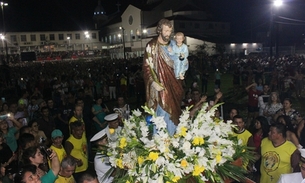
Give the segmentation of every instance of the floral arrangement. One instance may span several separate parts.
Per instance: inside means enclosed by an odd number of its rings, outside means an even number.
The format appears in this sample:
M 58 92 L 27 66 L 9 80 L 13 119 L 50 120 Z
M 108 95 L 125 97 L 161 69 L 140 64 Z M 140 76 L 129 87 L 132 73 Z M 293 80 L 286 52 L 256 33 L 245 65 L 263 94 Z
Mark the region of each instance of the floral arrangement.
M 175 136 L 170 136 L 166 129 L 166 124 L 163 117 L 156 116 L 154 110 L 144 107 L 145 112 L 153 116 L 151 120 L 155 127 L 156 132 L 152 134 L 150 128 L 145 119 L 145 116 L 138 110 L 134 110 L 129 119 L 124 121 L 124 127 L 121 131 L 116 142 L 109 143 L 108 154 L 110 163 L 116 170 L 115 182 L 122 183 L 166 183 L 187 182 L 191 179 L 197 182 L 222 182 L 226 179 L 240 180 L 245 178 L 244 174 L 246 171 L 243 167 L 232 164 L 236 159 L 241 158 L 248 161 L 250 159 L 250 152 L 247 147 L 243 147 L 233 134 L 232 129 L 234 126 L 229 122 L 225 123 L 214 116 L 217 105 L 207 111 L 208 106 L 206 103 L 192 120 L 189 116 L 189 108 L 184 111 L 180 117 L 180 121 Z

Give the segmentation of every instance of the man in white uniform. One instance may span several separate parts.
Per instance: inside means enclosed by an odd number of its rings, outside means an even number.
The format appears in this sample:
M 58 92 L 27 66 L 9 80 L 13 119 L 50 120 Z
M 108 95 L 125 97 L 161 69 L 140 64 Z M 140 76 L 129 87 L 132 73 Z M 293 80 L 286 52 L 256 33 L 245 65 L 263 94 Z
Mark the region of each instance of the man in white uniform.
M 122 127 L 119 126 L 119 120 L 118 116 L 119 117 L 117 113 L 112 113 L 114 114 L 110 114 L 106 116 L 105 116 L 104 120 L 108 122 L 108 126 L 105 129 L 109 142 L 116 142 L 117 138 L 118 138 L 118 134 L 119 134 L 122 128 Z
M 301 172 L 292 173 L 288 174 L 282 174 L 278 182 L 279 183 L 305 183 L 305 149 L 299 149 L 300 153 L 301 153 L 301 157 L 300 168 Z
M 105 154 L 107 154 L 107 150 L 106 147 L 108 143 L 108 140 L 105 128 L 92 137 L 90 141 L 91 142 L 97 147 L 97 152 L 94 159 L 94 165 L 95 169 L 98 179 L 99 183 L 110 183 L 113 181 L 113 177 L 111 175 L 114 169 L 110 170 L 112 167 L 109 162 L 109 157 Z

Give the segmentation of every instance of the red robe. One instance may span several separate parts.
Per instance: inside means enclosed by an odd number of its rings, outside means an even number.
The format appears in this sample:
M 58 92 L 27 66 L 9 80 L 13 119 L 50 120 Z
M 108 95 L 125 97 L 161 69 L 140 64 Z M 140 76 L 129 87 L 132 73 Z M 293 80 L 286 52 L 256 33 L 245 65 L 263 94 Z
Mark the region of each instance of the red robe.
M 183 92 L 182 82 L 175 77 L 174 70 L 174 61 L 169 57 L 167 49 L 169 45 L 163 45 L 158 42 L 156 37 L 147 44 L 144 55 L 143 66 L 143 72 L 144 80 L 146 88 L 146 96 L 147 106 L 156 110 L 158 105 L 171 116 L 170 118 L 175 125 L 178 125 L 179 121 L 179 117 L 181 114 L 181 103 L 183 96 L 184 90 Z M 157 82 L 163 86 L 164 90 L 157 92 L 152 85 L 153 82 Z

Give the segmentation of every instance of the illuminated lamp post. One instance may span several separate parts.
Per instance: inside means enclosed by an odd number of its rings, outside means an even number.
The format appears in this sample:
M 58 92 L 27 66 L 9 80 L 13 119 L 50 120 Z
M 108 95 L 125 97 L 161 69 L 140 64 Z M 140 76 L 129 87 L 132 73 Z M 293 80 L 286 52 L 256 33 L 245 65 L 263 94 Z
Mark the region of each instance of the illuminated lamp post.
M 1 9 L 2 13 L 3 29 L 3 39 L 1 38 L 4 42 L 5 46 L 6 60 L 7 64 L 9 61 L 9 57 L 8 53 L 7 40 L 5 38 L 6 33 L 4 32 L 6 32 L 5 28 L 5 24 L 4 11 L 4 6 L 8 6 L 8 3 L 2 2 L 0 2 Z M 3 63 L 4 64 L 6 64 L 4 60 Z
M 277 13 L 276 10 L 283 5 L 283 1 L 281 0 L 274 0 L 271 9 L 271 18 L 270 35 L 270 57 L 274 56 L 273 55 L 273 49 L 272 51 L 273 45 L 273 36 L 275 30 L 275 56 L 277 57 L 279 53 L 279 24 L 275 22 L 275 18 L 277 17 Z
M 124 34 L 125 36 L 125 29 L 122 27 L 119 28 L 122 30 L 122 40 L 123 48 L 123 52 L 124 56 L 123 54 L 124 62 L 126 59 L 126 55 L 125 52 L 126 54 L 125 47 L 125 41 L 124 36 L 125 38 Z

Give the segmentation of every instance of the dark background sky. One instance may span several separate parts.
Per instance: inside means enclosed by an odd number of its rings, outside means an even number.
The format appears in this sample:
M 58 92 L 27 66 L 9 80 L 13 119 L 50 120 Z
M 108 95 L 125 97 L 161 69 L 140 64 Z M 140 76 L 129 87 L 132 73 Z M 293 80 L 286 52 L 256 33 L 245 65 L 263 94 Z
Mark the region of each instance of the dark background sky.
M 5 21 L 7 31 L 37 31 L 60 30 L 83 30 L 93 28 L 94 24 L 92 19 L 94 10 L 99 0 L 52 0 L 48 1 L 40 0 L 7 0 L 10 6 L 4 7 Z M 256 32 L 264 31 L 268 30 L 270 19 L 270 6 L 271 0 L 194 0 L 201 6 L 212 14 L 216 20 L 227 21 L 231 23 L 231 34 L 244 37 L 255 37 Z M 284 0 L 284 6 L 279 9 L 279 15 L 299 20 L 303 20 L 305 24 L 305 0 Z M 305 25 L 299 26 L 292 25 L 288 25 L 282 26 L 281 31 L 295 32 L 292 36 L 300 36 L 302 32 L 305 32 Z M 102 4 L 108 15 L 111 14 L 117 10 L 116 0 L 102 0 Z M 121 9 L 122 11 L 127 7 L 129 3 L 141 4 L 144 0 L 121 0 Z M 0 25 L 2 28 L 2 22 Z

